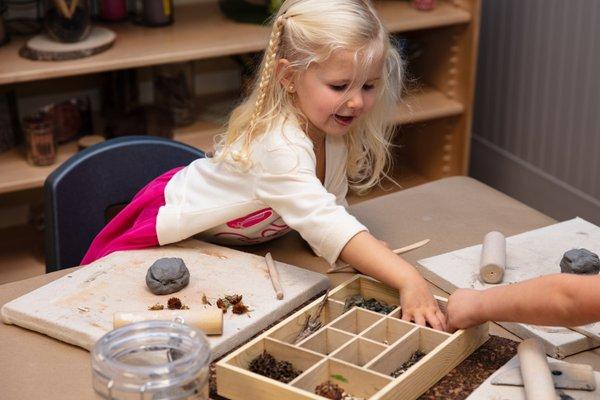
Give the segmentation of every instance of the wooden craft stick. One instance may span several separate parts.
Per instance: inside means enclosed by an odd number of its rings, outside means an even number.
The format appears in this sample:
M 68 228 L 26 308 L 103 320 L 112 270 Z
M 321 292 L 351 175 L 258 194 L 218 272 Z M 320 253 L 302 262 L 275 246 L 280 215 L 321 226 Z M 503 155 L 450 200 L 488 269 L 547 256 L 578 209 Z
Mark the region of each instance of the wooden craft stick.
M 396 249 L 391 251 L 396 254 L 401 254 L 421 247 L 425 245 L 430 242 L 430 239 L 425 239 L 418 242 Z M 349 268 L 355 269 L 348 264 L 344 263 L 343 264 L 330 268 L 326 273 L 333 273 L 340 272 Z
M 429 243 L 431 239 L 425 239 L 418 242 L 393 250 L 392 251 L 396 254 L 401 254 L 421 247 Z
M 113 316 L 113 326 L 115 329 L 128 324 L 141 321 L 154 320 L 178 321 L 197 328 L 201 330 L 207 335 L 221 335 L 223 324 L 223 313 L 221 309 L 217 308 L 209 308 L 205 309 L 192 311 L 188 310 L 168 310 L 152 311 L 130 312 L 116 312 Z
M 550 369 L 548 365 L 546 355 L 540 343 L 535 339 L 529 338 L 518 345 L 518 355 L 520 364 L 520 368 L 527 400 L 554 400 L 558 399 L 554 386 L 554 383 Z
M 72 0 L 71 5 L 69 9 L 69 14 L 68 18 L 71 19 L 75 12 L 79 0 Z
M 265 254 L 265 259 L 271 281 L 273 285 L 278 300 L 282 300 L 284 296 L 282 289 L 278 272 L 272 257 L 269 252 Z
M 501 282 L 503 278 L 506 265 L 506 240 L 503 234 L 496 231 L 492 231 L 485 235 L 482 248 L 480 267 L 480 276 L 484 283 L 496 284 Z
M 60 12 L 65 18 L 70 19 L 71 17 L 70 9 L 69 8 L 65 1 L 66 0 L 53 0 L 54 3 L 57 8 Z

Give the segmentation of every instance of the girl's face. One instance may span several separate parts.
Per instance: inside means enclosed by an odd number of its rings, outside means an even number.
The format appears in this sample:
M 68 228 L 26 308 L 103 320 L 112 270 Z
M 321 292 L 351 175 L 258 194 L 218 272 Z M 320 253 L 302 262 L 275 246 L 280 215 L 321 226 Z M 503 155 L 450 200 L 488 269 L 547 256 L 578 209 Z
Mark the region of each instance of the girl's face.
M 366 75 L 367 81 L 360 87 L 350 87 L 355 76 L 354 53 L 347 51 L 340 50 L 334 52 L 325 62 L 311 65 L 308 69 L 294 80 L 296 104 L 309 121 L 309 136 L 314 140 L 329 135 L 343 135 L 347 133 L 354 122 L 361 116 L 367 113 L 374 105 L 377 94 L 376 86 L 380 79 L 383 67 L 383 62 L 381 58 L 375 62 L 371 63 Z

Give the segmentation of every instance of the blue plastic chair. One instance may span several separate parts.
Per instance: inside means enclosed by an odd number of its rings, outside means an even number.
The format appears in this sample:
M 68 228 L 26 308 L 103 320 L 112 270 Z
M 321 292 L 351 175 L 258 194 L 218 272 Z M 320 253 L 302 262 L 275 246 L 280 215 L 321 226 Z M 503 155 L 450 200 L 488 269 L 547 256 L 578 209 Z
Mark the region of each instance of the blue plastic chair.
M 46 273 L 78 265 L 94 238 L 106 224 L 105 218 L 106 210 L 116 205 L 128 203 L 140 189 L 153 179 L 173 168 L 186 165 L 196 159 L 205 157 L 202 151 L 182 143 L 160 137 L 142 136 L 128 136 L 110 140 L 93 146 L 73 156 L 48 176 L 44 184 L 45 228 L 45 247 Z

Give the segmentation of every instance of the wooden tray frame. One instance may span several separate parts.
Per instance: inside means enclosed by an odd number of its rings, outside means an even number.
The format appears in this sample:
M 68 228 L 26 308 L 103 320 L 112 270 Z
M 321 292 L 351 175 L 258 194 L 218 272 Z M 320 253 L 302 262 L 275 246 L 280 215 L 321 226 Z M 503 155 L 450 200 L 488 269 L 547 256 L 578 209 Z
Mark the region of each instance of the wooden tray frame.
M 314 393 L 315 386 L 330 379 L 356 397 L 374 400 L 415 399 L 427 390 L 481 345 L 488 339 L 488 324 L 449 334 L 400 320 L 400 307 L 395 308 L 388 316 L 356 307 L 343 314 L 344 298 L 359 293 L 368 298 L 373 297 L 391 304 L 398 304 L 399 292 L 365 275 L 356 276 L 332 290 L 321 317 L 323 325 L 319 330 L 295 345 L 291 344 L 302 327 L 307 315 L 314 311 L 323 299 L 321 297 L 222 359 L 216 364 L 217 386 L 218 394 L 233 400 L 262 399 L 270 400 L 295 399 L 325 399 Z M 248 363 L 265 349 L 278 360 L 287 360 L 303 373 L 287 384 L 248 371 Z M 388 375 L 409 358 L 417 348 L 427 353 L 420 361 L 396 379 Z M 446 299 L 435 296 L 442 309 L 446 307 Z M 344 382 L 332 378 L 333 373 L 341 375 L 348 380 Z

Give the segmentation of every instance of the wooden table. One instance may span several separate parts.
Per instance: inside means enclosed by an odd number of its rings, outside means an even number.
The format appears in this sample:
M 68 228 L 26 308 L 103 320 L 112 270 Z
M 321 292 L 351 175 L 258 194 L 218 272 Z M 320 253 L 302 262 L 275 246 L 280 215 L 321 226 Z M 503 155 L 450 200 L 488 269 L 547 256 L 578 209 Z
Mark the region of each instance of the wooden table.
M 419 259 L 480 243 L 484 234 L 491 230 L 500 230 L 508 236 L 551 224 L 554 220 L 497 191 L 469 178 L 456 177 L 441 180 L 364 202 L 352 207 L 352 213 L 368 226 L 375 236 L 388 242 L 391 248 L 395 248 L 427 238 L 432 239 L 430 244 L 405 255 L 406 260 L 415 263 Z M 0 397 L 4 400 L 18 399 L 79 400 L 95 398 L 91 383 L 90 354 L 83 349 L 68 345 L 43 335 L 14 326 L 0 324 Z M 308 247 L 294 232 L 265 245 L 250 247 L 244 249 L 261 255 L 270 251 L 275 259 L 323 273 L 328 267 L 324 261 L 311 253 Z M 69 269 L 33 278 L 0 286 L 0 305 L 66 274 Z M 568 357 L 567 361 L 591 363 L 596 370 L 600 370 L 600 351 L 596 349 Z M 515 336 L 492 323 L 491 333 L 517 340 Z M 351 274 L 335 274 L 329 276 L 334 286 L 349 278 Z M 433 288 L 435 293 L 445 295 L 439 289 Z

